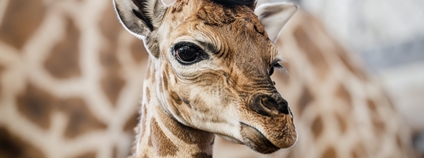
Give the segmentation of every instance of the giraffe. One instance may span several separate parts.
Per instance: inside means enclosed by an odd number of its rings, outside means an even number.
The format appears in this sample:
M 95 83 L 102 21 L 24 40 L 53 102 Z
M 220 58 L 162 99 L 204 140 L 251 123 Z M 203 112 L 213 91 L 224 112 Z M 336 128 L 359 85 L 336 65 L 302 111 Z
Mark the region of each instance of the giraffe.
M 50 157 L 54 158 L 67 157 L 126 157 L 129 153 L 134 134 L 132 129 L 136 126 L 142 91 L 142 80 L 145 76 L 148 55 L 140 41 L 125 31 L 116 19 L 112 4 L 101 1 L 69 0 L 56 1 L 42 0 L 2 0 L 0 4 L 0 157 Z M 395 108 L 391 107 L 387 97 L 381 87 L 375 85 L 376 81 L 368 76 L 358 60 L 354 59 L 337 41 L 333 40 L 317 18 L 303 11 L 298 11 L 284 29 L 276 44 L 280 54 L 285 58 L 286 63 L 282 63 L 288 70 L 288 75 L 278 70 L 273 76 L 277 88 L 290 103 L 299 137 L 298 142 L 291 148 L 278 151 L 270 155 L 260 155 L 243 146 L 233 144 L 216 137 L 214 148 L 214 157 L 354 157 L 401 157 L 403 156 L 383 156 L 408 147 L 408 127 L 402 125 Z M 330 84 L 343 84 L 346 91 L 324 88 Z M 327 99 L 339 103 L 329 107 Z M 349 114 L 348 110 L 354 111 L 355 115 Z M 364 134 L 355 135 L 359 131 Z
M 280 3 L 262 5 L 255 9 L 256 0 L 244 1 L 177 0 L 173 4 L 166 6 L 159 0 L 134 1 L 122 0 L 114 0 L 116 12 L 121 23 L 130 33 L 143 40 L 144 44 L 149 52 L 148 69 L 144 83 L 141 112 L 133 157 L 212 157 L 213 145 L 215 134 L 238 143 L 244 144 L 258 152 L 266 154 L 274 152 L 282 148 L 288 148 L 296 142 L 297 137 L 292 115 L 287 101 L 279 94 L 270 78 L 276 68 L 283 68 L 279 63 L 280 59 L 273 43 L 281 29 L 298 8 L 294 4 Z M 263 21 L 273 21 L 273 25 L 262 26 Z

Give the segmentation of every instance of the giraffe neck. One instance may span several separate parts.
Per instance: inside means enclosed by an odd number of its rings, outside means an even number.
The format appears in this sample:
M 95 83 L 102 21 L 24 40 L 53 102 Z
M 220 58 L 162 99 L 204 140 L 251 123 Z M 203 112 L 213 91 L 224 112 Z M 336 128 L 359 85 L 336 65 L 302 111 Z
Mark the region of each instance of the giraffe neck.
M 153 81 L 159 81 L 159 78 L 156 78 L 154 73 L 156 72 L 151 60 L 149 59 L 148 70 L 144 84 L 144 90 L 139 123 L 136 129 L 138 132 L 136 142 L 135 157 L 208 157 L 212 157 L 212 153 L 214 138 L 214 134 L 192 128 L 184 125 L 174 119 L 171 115 L 166 112 L 161 104 L 164 104 L 159 99 L 156 87 L 162 83 Z

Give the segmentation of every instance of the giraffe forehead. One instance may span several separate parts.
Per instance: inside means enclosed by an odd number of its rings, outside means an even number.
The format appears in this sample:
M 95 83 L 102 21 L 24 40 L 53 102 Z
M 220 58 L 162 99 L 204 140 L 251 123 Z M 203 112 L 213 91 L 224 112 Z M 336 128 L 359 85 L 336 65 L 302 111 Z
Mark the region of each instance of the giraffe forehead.
M 243 5 L 235 6 L 228 7 L 211 1 L 206 1 L 202 0 L 198 1 L 178 0 L 172 5 L 168 7 L 168 11 L 169 15 L 168 22 L 171 22 L 174 28 L 189 22 L 200 23 L 217 27 L 233 28 L 237 28 L 236 30 L 232 30 L 232 33 L 238 34 L 242 33 L 259 34 L 268 38 L 264 28 L 258 18 L 255 14 L 253 9 L 248 6 Z
M 230 29 L 235 29 L 231 31 L 237 34 L 247 33 L 254 34 L 259 34 L 267 37 L 264 28 L 260 22 L 258 18 L 254 13 L 252 9 L 246 6 L 229 7 L 225 7 L 221 5 L 218 5 L 210 3 L 206 3 L 205 5 L 201 5 L 199 10 L 196 13 L 196 18 L 197 18 L 207 25 L 216 26 L 221 27 L 226 26 Z
M 276 56 L 278 53 L 269 39 L 267 34 L 259 19 L 254 13 L 252 9 L 247 6 L 225 7 L 208 1 L 204 1 L 195 7 L 181 7 L 181 4 L 177 5 L 180 11 L 180 14 L 175 14 L 171 19 L 175 25 L 168 25 L 173 35 L 169 36 L 172 39 L 183 39 L 195 40 L 204 44 L 208 48 L 205 48 L 222 52 L 213 52 L 216 53 L 224 53 L 227 58 L 230 53 L 230 60 L 235 58 L 246 57 L 251 61 L 255 61 L 259 59 L 271 59 Z M 188 14 L 191 10 L 195 10 L 195 12 Z M 187 3 L 184 3 L 185 6 L 191 6 Z M 186 1 L 179 1 L 180 4 Z M 176 10 L 174 6 L 172 10 Z

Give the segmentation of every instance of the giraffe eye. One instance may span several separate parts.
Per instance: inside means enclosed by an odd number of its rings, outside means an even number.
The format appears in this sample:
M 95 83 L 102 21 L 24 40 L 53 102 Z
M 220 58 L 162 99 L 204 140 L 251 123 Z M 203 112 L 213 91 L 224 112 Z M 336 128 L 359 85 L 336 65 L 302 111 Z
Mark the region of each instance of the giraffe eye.
M 269 73 L 270 77 L 274 72 L 276 67 L 278 70 L 278 68 L 280 69 L 284 69 L 282 65 L 281 65 L 277 62 L 275 63 L 271 66 L 271 67 L 269 71 Z
M 174 55 L 178 61 L 182 64 L 187 65 L 195 63 L 205 58 L 206 55 L 200 47 L 192 43 L 188 42 L 179 42 L 181 43 L 177 43 L 174 47 Z

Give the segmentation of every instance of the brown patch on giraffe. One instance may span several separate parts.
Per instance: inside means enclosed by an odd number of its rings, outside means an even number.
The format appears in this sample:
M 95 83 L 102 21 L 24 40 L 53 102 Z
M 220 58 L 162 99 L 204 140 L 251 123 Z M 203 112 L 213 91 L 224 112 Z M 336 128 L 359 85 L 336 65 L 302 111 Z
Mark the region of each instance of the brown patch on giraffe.
M 114 51 L 116 48 L 116 44 L 112 44 L 113 49 L 108 49 L 100 52 L 100 60 L 102 64 L 105 68 L 104 69 L 106 72 L 105 76 L 101 81 L 101 85 L 103 90 L 108 98 L 115 107 L 119 96 L 120 92 L 125 84 L 125 80 L 120 77 L 120 72 L 121 66 L 117 59 L 116 52 Z
M 301 117 L 304 111 L 314 99 L 314 96 L 313 96 L 308 88 L 304 86 L 298 102 L 299 106 L 298 108 L 299 110 L 299 117 Z
M 345 105 L 347 105 L 348 111 L 352 110 L 352 100 L 351 96 L 349 92 L 343 84 L 339 84 L 339 85 L 335 92 L 335 96 L 339 99 L 340 99 L 345 102 Z
M 139 40 L 133 40 L 133 41 L 130 47 L 132 56 L 134 60 L 138 63 L 141 63 L 142 61 L 146 61 L 148 57 L 148 55 L 147 51 L 144 46 L 143 42 Z
M 162 77 L 163 76 L 162 78 L 163 82 L 162 81 L 163 85 L 163 88 L 165 88 L 165 90 L 169 90 L 168 83 L 168 81 L 169 77 L 166 71 L 163 71 Z
M 48 93 L 29 83 L 26 88 L 22 93 L 17 96 L 17 108 L 22 115 L 25 117 L 30 121 L 32 122 L 41 128 L 47 130 L 50 126 L 51 114 L 52 114 L 55 107 L 55 104 L 57 99 L 55 97 Z
M 172 91 L 170 93 L 173 103 L 175 103 L 177 105 L 181 105 L 182 103 L 182 101 L 176 92 Z
M 9 0 L 6 9 L 3 20 L 0 26 L 0 40 L 16 48 L 16 49 L 20 49 L 24 46 L 27 41 L 34 33 L 39 27 L 43 20 L 45 15 L 46 9 L 43 5 L 42 0 L 33 0 L 29 1 L 25 0 Z
M 63 112 L 69 119 L 67 128 L 65 132 L 65 136 L 72 138 L 85 133 L 96 130 L 104 130 L 106 127 L 106 125 L 93 116 L 85 103 L 82 99 L 78 98 L 63 99 L 59 99 L 48 93 L 43 91 L 30 83 L 29 84 L 24 92 L 17 97 L 17 107 L 20 112 L 29 120 L 33 122 L 41 128 L 48 129 L 50 126 L 51 115 L 57 110 Z
M 294 30 L 294 35 L 296 39 L 298 45 L 303 51 L 308 59 L 308 61 L 312 64 L 316 71 L 316 75 L 320 77 L 320 79 L 325 79 L 329 71 L 328 70 L 330 69 L 323 55 L 323 52 L 317 47 L 315 42 L 314 41 L 306 32 L 303 27 L 297 27 L 295 31 Z
M 107 127 L 107 125 L 97 119 L 91 112 L 87 107 L 87 104 L 80 98 L 72 98 L 70 99 L 62 100 L 58 101 L 59 109 L 60 111 L 64 113 L 69 117 L 69 121 L 65 131 L 64 136 L 67 138 L 71 138 L 71 139 L 83 134 L 98 130 L 105 130 Z
M 164 93 L 163 88 L 163 84 L 159 84 L 159 91 L 160 93 Z
M 357 144 L 354 148 L 351 153 L 352 157 L 353 158 L 359 158 L 366 157 L 366 151 L 363 145 L 364 144 L 358 143 L 360 144 Z
M 211 134 L 207 132 L 199 130 L 186 126 L 175 120 L 170 118 L 165 114 L 164 113 L 160 113 L 163 122 L 168 129 L 172 129 L 174 130 L 170 130 L 173 134 L 181 140 L 188 144 L 197 144 L 197 145 L 199 149 L 203 149 L 210 146 L 210 139 L 211 141 L 214 139 L 214 135 Z M 183 130 L 177 130 L 179 129 L 185 129 Z
M 152 118 L 151 123 L 151 130 L 150 139 L 153 139 L 148 142 L 152 141 L 156 143 L 153 144 L 153 147 L 158 155 L 159 156 L 175 156 L 177 151 L 178 151 L 178 147 L 164 134 L 155 119 L 156 118 Z M 162 146 L 157 146 L 159 144 Z
M 62 38 L 57 45 L 55 45 L 52 51 L 49 56 L 46 60 L 44 64 L 45 69 L 53 76 L 60 79 L 64 79 L 73 77 L 77 77 L 81 75 L 81 71 L 79 65 L 79 58 L 80 54 L 79 47 L 80 32 L 76 26 L 75 27 L 74 21 L 69 17 L 65 17 L 66 25 L 66 34 Z
M 101 84 L 103 90 L 110 101 L 115 107 L 120 93 L 122 89 L 125 84 L 125 80 L 120 77 L 121 71 L 121 65 L 118 60 L 117 53 L 117 41 L 119 33 L 122 28 L 119 22 L 116 18 L 109 18 L 116 16 L 114 11 L 110 9 L 106 9 L 102 18 L 99 23 L 101 33 L 106 37 L 105 43 L 103 45 L 102 49 L 100 53 L 100 61 L 105 71 L 105 77 L 102 79 Z M 109 4 L 111 8 L 113 4 Z
M 377 111 L 377 107 L 374 101 L 370 99 L 367 99 L 368 110 L 369 109 L 370 109 L 372 113 L 376 113 Z
M 115 107 L 117 106 L 117 103 L 119 96 L 120 93 L 125 84 L 125 80 L 120 77 L 119 76 L 119 72 L 115 71 L 116 72 L 108 73 L 106 76 L 106 77 L 101 80 L 101 85 L 103 90 L 108 98 Z
M 324 127 L 322 119 L 320 116 L 317 116 L 314 120 L 312 124 L 311 129 L 313 133 L 315 139 L 319 138 L 320 134 L 321 135 L 324 128 L 323 125 Z
M 109 7 L 106 7 L 106 8 L 103 13 L 103 17 L 99 22 L 100 30 L 103 35 L 106 36 L 106 39 L 112 41 L 111 44 L 116 44 L 116 40 L 119 38 L 117 38 L 120 32 L 124 30 L 119 22 L 117 18 L 110 18 L 112 17 L 116 17 L 116 14 L 114 10 L 108 8 L 113 8 L 113 4 L 112 3 L 108 3 Z
M 199 153 L 193 154 L 192 157 L 195 158 L 212 158 L 212 155 L 206 154 L 208 153 L 200 152 Z
M 147 137 L 149 138 L 148 141 L 148 146 L 151 147 L 153 146 L 152 137 L 150 136 L 151 137 Z
M 0 127 L 0 157 L 3 158 L 23 158 L 34 157 L 39 158 L 46 157 L 41 150 L 18 137 L 19 136 L 15 136 L 12 132 L 8 131 L 5 127 Z
M 73 158 L 96 158 L 97 157 L 97 153 L 93 151 L 89 151 L 91 152 L 87 152 L 82 154 L 75 157 Z
M 331 147 L 331 146 L 327 148 L 323 154 L 322 156 L 321 154 L 321 158 L 336 158 L 338 157 L 336 151 L 333 147 Z
M 385 122 L 380 119 L 383 119 L 378 116 L 380 115 L 373 115 L 372 117 L 372 121 L 374 129 L 375 134 L 377 138 L 381 138 L 383 134 L 386 129 L 385 129 L 386 127 Z
M 336 114 L 337 121 L 340 129 L 341 133 L 345 133 L 347 129 L 347 124 L 345 119 L 341 116 L 339 115 L 341 114 Z

